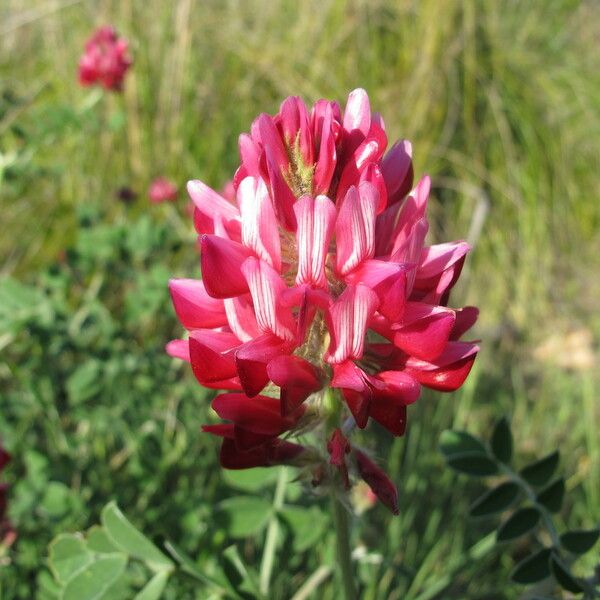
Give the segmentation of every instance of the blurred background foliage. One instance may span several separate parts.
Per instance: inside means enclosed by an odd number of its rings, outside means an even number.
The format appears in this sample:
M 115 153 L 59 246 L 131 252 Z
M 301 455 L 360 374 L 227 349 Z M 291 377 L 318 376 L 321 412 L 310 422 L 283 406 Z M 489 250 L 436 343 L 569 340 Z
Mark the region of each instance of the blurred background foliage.
M 563 513 L 574 527 L 591 527 L 600 521 L 600 406 L 597 402 L 600 274 L 600 6 L 596 1 L 308 0 L 304 2 L 252 0 L 98 0 L 4 0 L 0 5 L 0 397 L 0 436 L 14 456 L 6 478 L 12 485 L 10 511 L 20 539 L 0 561 L 0 586 L 6 598 L 44 597 L 46 545 L 56 532 L 87 528 L 98 520 L 100 508 L 113 498 L 154 541 L 171 539 L 208 570 L 235 538 L 247 564 L 258 565 L 266 520 L 248 514 L 261 527 L 240 531 L 226 514 L 244 514 L 222 502 L 249 489 L 217 468 L 215 441 L 198 433 L 208 418 L 208 394 L 194 383 L 187 369 L 163 355 L 164 343 L 179 333 L 165 288 L 168 276 L 198 276 L 198 260 L 183 187 L 186 180 L 198 177 L 219 190 L 238 164 L 237 137 L 260 111 L 274 112 L 286 95 L 344 100 L 354 86 L 367 88 L 373 107 L 384 115 L 389 138 L 412 140 L 417 173 L 431 173 L 434 186 L 430 212 L 432 241 L 466 238 L 475 246 L 452 303 L 480 305 L 482 353 L 466 386 L 453 396 L 428 395 L 411 409 L 408 435 L 396 441 L 379 435 L 376 451 L 401 489 L 401 516 L 393 519 L 379 507 L 361 517 L 355 542 L 366 598 L 518 598 L 521 589 L 507 584 L 507 573 L 528 548 L 519 545 L 510 553 L 472 548 L 492 526 L 484 520 L 464 524 L 474 488 L 445 470 L 436 449 L 440 432 L 448 426 L 483 433 L 500 414 L 509 414 L 526 458 L 561 448 L 568 496 Z M 121 97 L 78 87 L 76 63 L 94 26 L 110 22 L 130 41 L 134 62 Z M 296 528 L 281 536 L 271 597 L 284 598 L 330 559 L 330 540 L 324 535 L 316 548 L 300 543 L 316 517 L 305 517 L 315 498 L 289 484 L 285 500 L 298 506 Z M 158 175 L 175 179 L 183 190 L 176 205 L 151 206 L 145 197 L 149 182 Z M 194 581 L 179 575 L 170 581 L 166 598 L 197 598 Z M 258 477 L 252 491 L 269 507 L 274 491 L 274 479 Z M 336 598 L 335 588 L 326 573 L 314 598 Z M 445 581 L 437 595 L 426 591 Z

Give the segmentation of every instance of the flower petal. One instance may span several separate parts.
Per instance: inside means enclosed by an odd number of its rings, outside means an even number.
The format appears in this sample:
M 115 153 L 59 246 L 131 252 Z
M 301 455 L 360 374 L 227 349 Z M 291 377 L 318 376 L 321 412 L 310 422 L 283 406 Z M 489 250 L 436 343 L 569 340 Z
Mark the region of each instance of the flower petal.
M 348 274 L 363 261 L 373 257 L 375 245 L 375 216 L 378 200 L 376 188 L 364 181 L 358 189 L 352 185 L 345 196 L 339 209 L 335 228 L 337 249 L 336 256 L 336 264 L 337 270 L 342 276 Z
M 459 388 L 464 382 L 470 371 L 479 349 L 477 345 L 464 342 L 449 342 L 443 353 L 431 362 L 410 358 L 406 363 L 404 371 L 426 387 L 440 391 L 453 391 Z
M 220 216 L 224 222 L 239 220 L 239 211 L 236 207 L 211 188 L 199 180 L 192 180 L 187 183 L 187 190 L 197 210 L 208 219 L 213 220 L 216 215 Z
M 281 388 L 280 398 L 282 415 L 288 415 L 304 402 L 311 394 L 322 388 L 321 375 L 317 368 L 309 362 L 300 357 L 292 355 L 282 355 L 274 358 L 267 364 L 267 373 L 271 381 Z
M 399 348 L 410 355 L 423 360 L 432 361 L 442 353 L 446 346 L 455 323 L 456 318 L 454 310 L 439 306 L 434 306 L 419 302 L 407 302 L 401 322 L 391 327 L 397 331 L 393 338 L 393 343 Z
M 294 345 L 270 334 L 266 334 L 242 345 L 238 348 L 235 354 L 235 358 L 238 374 L 244 390 L 248 396 L 256 396 L 267 385 L 269 378 L 267 371 L 267 363 L 276 356 L 286 354 L 290 354 L 293 349 Z
M 382 503 L 395 515 L 399 515 L 398 498 L 398 494 L 396 488 L 385 472 L 372 461 L 363 452 L 355 451 L 356 461 L 359 473 L 362 478 L 368 485 Z
M 360 132 L 363 138 L 368 134 L 371 123 L 371 115 L 369 99 L 367 93 L 364 89 L 358 88 L 350 92 L 344 112 L 343 121 L 343 128 L 348 135 L 352 135 L 356 131 Z
M 348 285 L 342 294 L 330 307 L 327 313 L 329 330 L 331 337 L 331 341 L 326 360 L 332 364 L 344 362 L 348 359 L 360 359 L 363 353 L 364 341 L 367 324 L 377 307 L 378 303 L 376 294 L 366 286 L 360 284 L 356 285 Z
M 282 305 L 280 301 L 280 295 L 287 287 L 278 273 L 266 263 L 250 256 L 243 264 L 241 268 L 246 279 L 252 296 L 256 318 L 259 329 L 265 333 L 272 333 L 282 339 L 290 341 L 294 340 L 296 333 L 296 323 L 290 309 Z
M 225 438 L 222 443 L 220 455 L 220 463 L 223 468 L 232 469 L 242 469 L 271 466 L 285 464 L 292 464 L 305 450 L 304 446 L 285 441 L 275 439 L 269 443 L 247 451 L 240 451 L 236 445 L 235 441 L 231 439 Z
M 241 265 L 248 257 L 252 255 L 252 251 L 239 243 L 213 235 L 202 235 L 201 240 L 201 266 L 204 285 L 208 294 L 215 298 L 227 298 L 241 295 L 249 291 L 248 284 L 241 270 Z
M 207 328 L 219 327 L 227 324 L 227 318 L 222 300 L 211 297 L 207 293 L 202 280 L 184 279 L 170 279 L 169 284 L 169 289 L 175 311 L 180 322 L 186 329 Z
M 477 320 L 480 311 L 475 306 L 467 306 L 463 308 L 455 310 L 456 316 L 455 324 L 451 334 L 450 339 L 455 340 L 459 340 L 461 336 L 473 326 Z
M 238 204 L 240 208 L 242 224 L 242 240 L 244 245 L 254 250 L 257 256 L 266 262 L 278 272 L 281 268 L 281 256 L 280 241 L 277 221 L 270 196 L 266 186 L 262 179 L 247 177 L 240 183 L 237 193 Z
M 388 198 L 388 206 L 396 203 L 403 199 L 411 189 L 413 181 L 412 150 L 412 146 L 410 142 L 406 140 L 399 140 L 390 149 L 382 160 L 381 167 L 387 190 Z
M 325 263 L 330 240 L 332 235 L 336 214 L 335 207 L 332 201 L 325 196 L 319 196 L 315 199 L 308 196 L 303 196 L 293 205 L 297 223 L 296 235 L 298 251 L 298 271 L 296 279 L 297 284 L 309 283 L 321 287 L 327 287 L 327 282 L 325 271 Z
M 319 133 L 320 140 L 319 145 L 319 152 L 313 179 L 313 189 L 315 194 L 327 194 L 335 169 L 337 161 L 337 153 L 335 139 L 333 110 L 330 103 L 326 103 Z
M 166 352 L 169 356 L 183 360 L 187 362 L 190 362 L 189 344 L 188 340 L 176 339 L 167 343 L 165 348 Z
M 194 374 L 198 380 L 203 385 L 232 378 L 237 375 L 235 360 L 233 350 L 240 345 L 239 340 L 231 333 L 208 330 L 193 330 L 190 334 L 189 345 L 190 358 Z
M 223 300 L 228 326 L 240 341 L 246 342 L 261 335 L 255 316 L 251 295 L 248 294 Z
M 297 419 L 290 417 L 282 417 L 279 399 L 263 396 L 249 397 L 241 393 L 225 393 L 214 398 L 211 405 L 213 409 L 221 418 L 232 422 L 239 427 L 256 434 L 276 436 L 292 427 Z

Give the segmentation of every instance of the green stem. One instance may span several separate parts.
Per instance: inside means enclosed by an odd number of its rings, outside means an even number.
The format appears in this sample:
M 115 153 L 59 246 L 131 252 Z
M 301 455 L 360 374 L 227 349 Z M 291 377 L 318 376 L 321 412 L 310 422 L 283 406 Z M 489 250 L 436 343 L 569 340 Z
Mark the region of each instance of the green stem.
M 345 600 L 357 600 L 358 597 L 354 580 L 354 575 L 351 560 L 350 537 L 348 514 L 346 509 L 341 503 L 334 490 L 332 497 L 332 512 L 336 534 L 337 556 L 338 567 L 344 593 Z
M 273 509 L 268 526 L 260 570 L 260 578 L 259 585 L 261 593 L 268 596 L 272 571 L 273 569 L 275 553 L 279 531 L 279 512 L 283 505 L 285 497 L 285 492 L 287 480 L 287 472 L 285 467 L 281 467 L 279 473 L 273 501 Z

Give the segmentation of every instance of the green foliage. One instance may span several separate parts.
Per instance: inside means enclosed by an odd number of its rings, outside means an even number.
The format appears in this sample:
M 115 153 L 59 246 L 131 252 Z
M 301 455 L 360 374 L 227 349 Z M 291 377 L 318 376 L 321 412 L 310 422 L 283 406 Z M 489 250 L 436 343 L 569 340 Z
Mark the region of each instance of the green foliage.
M 135 559 L 144 563 L 150 572 L 135 595 L 136 600 L 152 600 L 160 596 L 175 565 L 147 538 L 132 525 L 113 501 L 102 510 L 102 527 L 94 526 L 84 536 L 80 534 L 61 534 L 52 541 L 49 547 L 48 564 L 57 585 L 56 598 L 63 600 L 107 600 L 132 597 L 132 590 L 140 586 L 134 574 L 127 572 L 127 565 Z
M 441 437 L 440 447 L 448 465 L 456 471 L 473 476 L 482 476 L 481 472 L 476 469 L 465 469 L 463 464 L 456 464 L 456 457 L 465 456 L 455 447 L 467 444 L 471 449 L 479 447 L 481 454 L 471 451 L 471 455 L 485 458 L 494 464 L 495 470 L 490 469 L 490 475 L 500 473 L 507 478 L 482 494 L 471 506 L 471 516 L 483 517 L 506 512 L 508 516 L 499 524 L 496 533 L 496 542 L 501 543 L 510 542 L 537 532 L 542 527 L 551 544 L 538 534 L 538 548 L 516 564 L 510 574 L 510 578 L 513 582 L 524 585 L 535 584 L 552 576 L 557 585 L 569 592 L 577 594 L 584 593 L 586 598 L 596 598 L 597 574 L 588 579 L 572 574 L 573 557 L 579 557 L 591 551 L 600 536 L 600 529 L 566 531 L 559 536 L 552 514 L 562 511 L 565 495 L 565 480 L 561 477 L 548 483 L 558 467 L 559 455 L 558 450 L 530 463 L 517 472 L 512 466 L 512 433 L 507 420 L 503 418 L 495 425 L 488 449 L 484 442 L 464 432 L 444 431 Z M 517 498 L 524 499 L 528 504 L 509 512 Z

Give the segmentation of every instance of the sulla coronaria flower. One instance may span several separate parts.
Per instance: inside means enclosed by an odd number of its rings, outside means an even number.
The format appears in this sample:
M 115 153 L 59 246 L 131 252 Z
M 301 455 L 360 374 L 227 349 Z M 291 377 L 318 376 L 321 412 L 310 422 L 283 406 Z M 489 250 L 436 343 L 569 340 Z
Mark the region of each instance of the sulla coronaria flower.
M 78 74 L 80 84 L 84 86 L 99 85 L 110 91 L 122 91 L 124 76 L 132 63 L 129 53 L 127 40 L 118 36 L 112 26 L 103 26 L 98 28 L 86 43 L 84 52 L 79 61 Z
M 222 438 L 221 465 L 230 468 L 291 464 L 312 468 L 317 484 L 336 475 L 348 487 L 349 471 L 363 479 L 390 510 L 398 512 L 397 494 L 391 481 L 363 450 L 353 447 L 346 437 L 355 425 L 363 430 L 372 419 L 397 437 L 405 432 L 408 406 L 417 400 L 422 386 L 442 391 L 456 390 L 467 377 L 479 349 L 476 344 L 459 340 L 477 319 L 477 308 L 448 308 L 450 291 L 458 279 L 469 247 L 464 241 L 431 245 L 424 243 L 429 226 L 425 215 L 430 188 L 428 176 L 413 184 L 412 147 L 408 141 L 398 141 L 386 152 L 387 138 L 382 117 L 371 111 L 367 93 L 359 88 L 351 93 L 343 113 L 338 103 L 319 99 L 309 111 L 299 97 L 286 98 L 275 117 L 262 113 L 239 139 L 241 163 L 233 178 L 231 198 L 225 198 L 200 181 L 190 181 L 187 188 L 194 204 L 194 222 L 199 238 L 202 279 L 172 279 L 169 286 L 176 314 L 189 334 L 187 339 L 170 342 L 166 349 L 173 356 L 189 361 L 197 380 L 206 387 L 230 391 L 213 399 L 213 409 L 227 423 L 206 426 L 204 430 Z M 313 431 L 321 444 L 306 443 Z

